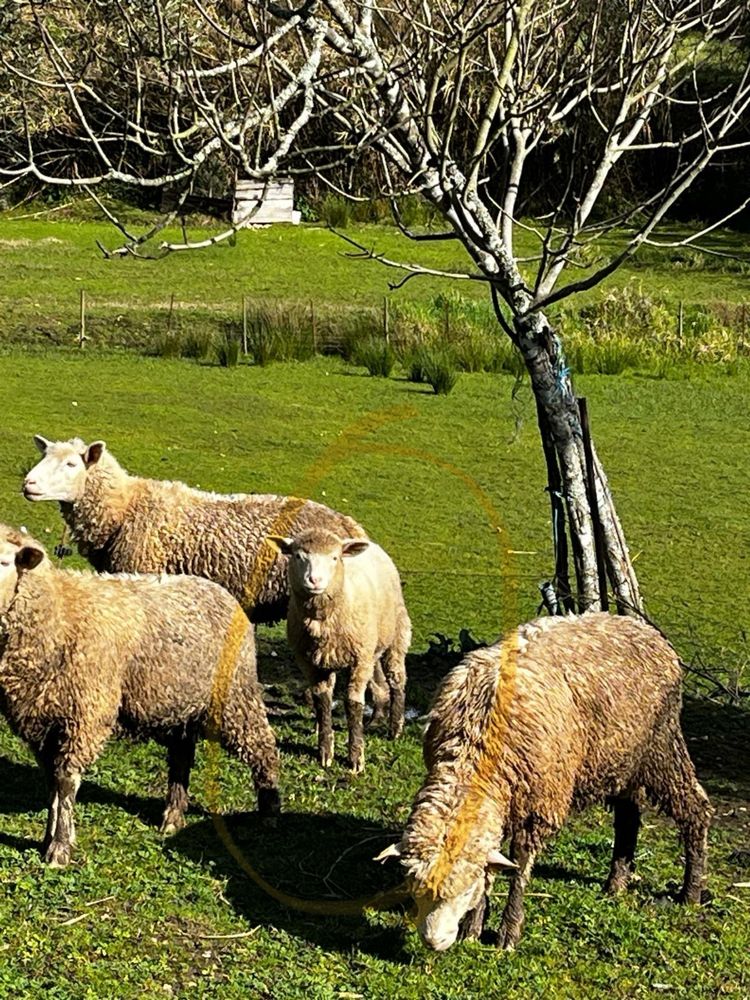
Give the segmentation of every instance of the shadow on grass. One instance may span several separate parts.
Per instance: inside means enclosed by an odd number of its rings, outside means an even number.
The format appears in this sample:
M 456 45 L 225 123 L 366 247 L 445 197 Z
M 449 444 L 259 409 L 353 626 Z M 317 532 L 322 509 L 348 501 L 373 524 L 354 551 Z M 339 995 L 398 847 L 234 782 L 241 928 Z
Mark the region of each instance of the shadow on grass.
M 705 699 L 686 697 L 682 717 L 682 724 L 689 750 L 700 779 L 709 793 L 732 798 L 750 799 L 750 713 L 747 709 L 714 703 Z
M 276 829 L 265 828 L 254 812 L 223 817 L 233 840 L 246 862 L 277 889 L 291 897 L 333 904 L 339 900 L 371 898 L 400 884 L 399 866 L 374 864 L 373 857 L 399 834 L 373 820 L 342 814 L 309 814 L 286 812 L 279 817 Z M 412 961 L 403 948 L 402 927 L 373 927 L 363 915 L 349 915 L 305 913 L 277 901 L 253 882 L 230 853 L 211 819 L 193 822 L 165 843 L 166 853 L 178 853 L 199 864 L 209 864 L 214 875 L 228 880 L 225 895 L 236 911 L 252 923 L 275 927 L 327 949 L 349 955 L 353 947 L 384 960 L 400 963 Z M 405 907 L 397 902 L 392 909 L 402 913 Z
M 17 762 L 0 756 L 0 816 L 27 813 L 44 813 L 47 807 L 47 792 L 41 770 L 35 765 Z M 160 824 L 164 806 L 164 798 L 122 793 L 87 779 L 85 775 L 77 798 L 79 804 L 94 803 L 107 806 L 113 806 L 141 819 L 144 823 L 156 827 Z M 10 838 L 19 841 L 11 845 L 23 850 L 39 848 L 35 839 Z M 191 814 L 206 815 L 205 811 L 197 802 L 190 802 Z M 0 832 L 0 842 L 8 844 L 9 838 Z

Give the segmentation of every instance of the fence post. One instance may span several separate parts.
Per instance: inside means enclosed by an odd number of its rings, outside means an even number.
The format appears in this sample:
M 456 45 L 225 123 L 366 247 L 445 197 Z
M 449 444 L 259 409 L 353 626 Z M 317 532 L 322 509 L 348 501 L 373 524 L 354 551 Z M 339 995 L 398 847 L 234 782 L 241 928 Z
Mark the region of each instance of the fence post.
M 170 336 L 172 331 L 173 315 L 174 306 L 174 302 L 175 296 L 173 291 L 170 296 L 170 301 L 168 317 L 167 330 L 167 335 Z
M 79 348 L 83 349 L 86 340 L 88 339 L 86 335 L 86 318 L 85 314 L 86 304 L 85 289 L 81 287 L 80 294 L 79 330 L 78 343 Z
M 247 356 L 248 352 L 247 341 L 247 303 L 246 296 L 242 294 L 242 341 L 243 355 Z
M 746 303 L 743 299 L 741 306 L 741 339 L 744 346 L 746 342 Z
M 384 297 L 383 302 L 383 326 L 385 343 L 388 344 L 390 340 L 389 321 L 389 302 L 387 297 Z
M 680 349 L 683 345 L 684 310 L 684 303 L 682 299 L 680 299 L 678 313 L 678 338 Z
M 311 332 L 312 333 L 313 351 L 316 356 L 318 352 L 316 313 L 315 310 L 314 301 L 310 299 Z

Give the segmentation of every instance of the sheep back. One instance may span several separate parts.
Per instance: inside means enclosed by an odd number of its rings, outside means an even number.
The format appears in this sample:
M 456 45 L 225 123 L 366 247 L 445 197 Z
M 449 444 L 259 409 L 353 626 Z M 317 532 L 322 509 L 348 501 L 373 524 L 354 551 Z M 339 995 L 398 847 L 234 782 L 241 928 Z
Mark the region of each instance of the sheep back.
M 342 537 L 366 537 L 364 530 L 355 520 L 313 501 L 270 494 L 216 495 L 193 489 L 180 482 L 165 482 L 124 476 L 121 469 L 108 454 L 88 473 L 85 495 L 74 504 L 61 505 L 81 552 L 97 570 L 111 572 L 189 574 L 204 577 L 222 585 L 238 600 L 253 622 L 275 622 L 285 617 L 288 601 L 286 558 L 264 540 L 269 533 L 297 533 L 309 527 L 323 526 Z

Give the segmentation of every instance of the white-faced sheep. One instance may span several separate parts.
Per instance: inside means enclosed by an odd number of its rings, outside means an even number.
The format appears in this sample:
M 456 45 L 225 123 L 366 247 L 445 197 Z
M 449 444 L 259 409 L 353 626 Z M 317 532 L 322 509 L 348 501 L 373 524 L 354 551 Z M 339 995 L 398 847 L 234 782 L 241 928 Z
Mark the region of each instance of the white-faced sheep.
M 26 535 L 0 525 L 0 708 L 15 732 L 29 744 L 46 776 L 50 794 L 47 830 L 42 850 L 48 863 L 66 865 L 74 842 L 73 806 L 83 771 L 93 763 L 117 728 L 167 745 L 170 782 L 161 830 L 169 834 L 182 826 L 197 737 L 206 731 L 250 767 L 262 816 L 278 812 L 278 754 L 257 681 L 253 628 L 235 600 L 218 585 L 195 577 L 104 576 L 60 570 L 51 564 L 40 544 Z
M 495 646 L 470 653 L 443 681 L 431 713 L 423 750 L 429 773 L 415 800 L 402 840 L 379 856 L 400 855 L 408 887 L 418 907 L 417 925 L 422 939 L 434 950 L 448 949 L 460 933 L 475 937 L 481 929 L 491 871 L 496 865 L 513 867 L 511 886 L 500 927 L 498 944 L 511 949 L 520 937 L 523 921 L 523 897 L 535 856 L 546 840 L 562 826 L 571 808 L 606 799 L 614 809 L 614 850 L 605 889 L 613 893 L 626 887 L 633 869 L 642 800 L 644 796 L 676 821 L 685 845 L 685 868 L 681 899 L 692 902 L 700 899 L 712 809 L 696 777 L 680 728 L 681 672 L 676 653 L 657 630 L 632 618 L 593 613 L 577 618 L 546 618 L 523 626 Z M 505 837 L 511 840 L 512 864 L 497 851 Z
M 289 558 L 288 567 L 290 598 L 286 629 L 290 645 L 311 686 L 317 723 L 320 761 L 325 768 L 333 762 L 332 696 L 338 669 L 348 670 L 345 704 L 349 732 L 348 765 L 356 773 L 364 768 L 363 708 L 365 691 L 380 661 L 390 690 L 390 736 L 395 739 L 403 729 L 406 674 L 405 657 L 411 638 L 411 625 L 403 600 L 398 570 L 381 547 L 364 539 L 341 539 L 327 530 L 315 528 L 293 537 L 271 537 Z

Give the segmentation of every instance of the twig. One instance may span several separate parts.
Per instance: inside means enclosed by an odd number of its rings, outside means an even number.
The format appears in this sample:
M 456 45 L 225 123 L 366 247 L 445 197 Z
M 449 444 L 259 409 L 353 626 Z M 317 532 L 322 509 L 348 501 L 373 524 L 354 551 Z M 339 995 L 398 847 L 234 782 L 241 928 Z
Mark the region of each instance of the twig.
M 207 940 L 226 940 L 247 938 L 253 936 L 260 929 L 259 925 L 248 931 L 226 934 L 194 934 L 177 932 L 179 937 Z

